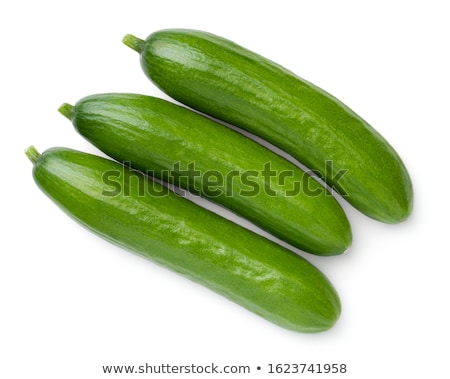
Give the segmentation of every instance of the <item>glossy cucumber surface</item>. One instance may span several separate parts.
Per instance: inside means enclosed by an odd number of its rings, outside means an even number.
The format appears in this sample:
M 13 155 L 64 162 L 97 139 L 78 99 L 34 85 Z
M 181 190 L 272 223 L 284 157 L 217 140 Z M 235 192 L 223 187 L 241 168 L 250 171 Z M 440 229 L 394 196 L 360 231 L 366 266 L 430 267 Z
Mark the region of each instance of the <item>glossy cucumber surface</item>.
M 284 248 L 201 207 L 149 180 L 142 174 L 110 160 L 64 148 L 52 148 L 40 154 L 32 147 L 27 150 L 27 155 L 34 164 L 33 175 L 35 181 L 42 191 L 70 216 L 93 232 L 111 242 L 150 259 L 183 275 L 209 288 L 272 322 L 285 328 L 300 332 L 319 332 L 331 328 L 340 315 L 340 301 L 334 288 L 322 273 L 304 259 Z M 105 173 L 117 173 L 115 182 L 105 181 Z M 142 195 L 140 191 L 142 187 L 152 188 L 151 194 Z
M 319 173 L 327 183 L 341 193 L 346 200 L 369 217 L 388 223 L 397 223 L 407 219 L 412 210 L 413 192 L 410 177 L 400 157 L 388 142 L 362 118 L 333 96 L 275 63 L 224 38 L 201 31 L 181 29 L 168 29 L 153 33 L 144 41 L 128 34 L 123 42 L 140 53 L 142 67 L 146 75 L 161 89 L 173 98 L 195 109 L 235 125 L 265 139 L 288 153 L 311 169 Z
M 333 255 L 342 253 L 350 246 L 352 237 L 350 225 L 344 212 L 335 198 L 320 184 L 293 164 L 257 143 L 234 131 L 188 109 L 158 98 L 134 94 L 96 94 L 83 98 L 74 105 L 64 104 L 59 110 L 70 119 L 78 132 L 106 154 L 120 162 L 126 162 L 134 168 L 208 198 L 242 216 L 277 237 L 304 251 L 320 255 Z

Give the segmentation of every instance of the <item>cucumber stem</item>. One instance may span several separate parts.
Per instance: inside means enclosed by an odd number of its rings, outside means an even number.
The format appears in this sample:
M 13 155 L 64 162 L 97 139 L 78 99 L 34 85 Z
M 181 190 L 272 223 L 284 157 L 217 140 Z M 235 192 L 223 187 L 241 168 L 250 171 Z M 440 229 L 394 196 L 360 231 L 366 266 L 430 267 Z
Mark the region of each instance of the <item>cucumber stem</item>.
M 58 109 L 59 112 L 63 115 L 70 120 L 71 120 L 74 112 L 74 106 L 71 106 L 73 105 L 67 103 L 63 103 Z
M 143 49 L 145 42 L 145 41 L 134 36 L 130 34 L 126 34 L 122 41 L 126 46 L 127 46 L 139 53 L 141 53 Z
M 37 163 L 41 156 L 41 155 L 36 149 L 34 146 L 30 146 L 29 148 L 25 150 L 25 153 L 32 163 L 35 164 Z

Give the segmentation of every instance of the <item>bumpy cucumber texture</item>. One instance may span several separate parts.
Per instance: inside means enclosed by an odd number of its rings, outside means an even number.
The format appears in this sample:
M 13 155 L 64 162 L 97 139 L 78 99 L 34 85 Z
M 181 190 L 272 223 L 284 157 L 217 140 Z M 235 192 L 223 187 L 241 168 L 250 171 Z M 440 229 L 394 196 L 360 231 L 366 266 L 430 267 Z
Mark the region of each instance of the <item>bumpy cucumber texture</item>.
M 194 281 L 200 283 L 272 322 L 285 328 L 300 332 L 318 332 L 326 330 L 333 326 L 340 314 L 340 303 L 337 293 L 324 275 L 307 261 L 292 252 L 197 205 L 150 180 L 142 174 L 110 160 L 64 148 L 52 148 L 40 154 L 32 147 L 27 150 L 27 155 L 34 164 L 33 175 L 35 181 L 42 191 L 70 216 L 95 233 L 111 242 L 150 259 L 177 272 Z M 143 187 L 147 187 L 146 194 L 140 193 Z
M 120 162 L 126 162 L 134 168 L 208 198 L 244 217 L 275 236 L 302 250 L 319 255 L 333 255 L 343 253 L 349 246 L 352 240 L 350 225 L 344 212 L 335 198 L 321 185 L 298 167 L 255 142 L 228 128 L 190 110 L 161 99 L 142 95 L 117 93 L 92 95 L 82 99 L 73 106 L 66 103 L 60 107 L 60 111 L 71 120 L 77 131 L 106 154 Z
M 362 118 L 333 96 L 275 63 L 230 41 L 215 35 L 195 30 L 174 29 L 155 32 L 144 41 L 129 34 L 124 39 L 124 43 L 140 53 L 142 67 L 147 76 L 161 89 L 173 98 L 195 109 L 235 125 L 265 139 L 288 153 L 311 169 L 317 172 L 351 204 L 369 217 L 388 223 L 397 223 L 407 219 L 412 210 L 413 192 L 409 175 L 400 157 L 388 142 Z

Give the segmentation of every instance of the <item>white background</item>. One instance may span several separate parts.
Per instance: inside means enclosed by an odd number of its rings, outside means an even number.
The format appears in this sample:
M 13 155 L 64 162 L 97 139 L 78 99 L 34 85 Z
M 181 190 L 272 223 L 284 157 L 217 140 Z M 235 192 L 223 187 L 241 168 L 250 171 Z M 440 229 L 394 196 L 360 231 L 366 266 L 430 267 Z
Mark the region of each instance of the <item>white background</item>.
M 255 1 L 106 1 L 84 0 L 55 2 L 29 1 L 2 2 L 0 7 L 1 49 L 0 92 L 1 152 L 2 160 L 1 189 L 2 244 L 0 260 L 0 378 L 103 378 L 102 365 L 189 364 L 250 365 L 252 377 L 264 377 L 270 363 L 344 363 L 349 368 L 345 378 L 449 378 L 450 327 L 448 221 L 448 150 L 450 67 L 449 51 L 450 15 L 444 1 Z M 334 329 L 314 336 L 290 332 L 273 325 L 194 283 L 107 243 L 75 224 L 41 193 L 31 178 L 32 165 L 22 152 L 33 143 L 39 151 L 58 145 L 99 153 L 74 131 L 69 122 L 56 111 L 62 102 L 73 103 L 87 95 L 103 92 L 135 92 L 165 97 L 142 73 L 137 54 L 120 42 L 127 32 L 142 38 L 159 29 L 176 27 L 201 29 L 222 35 L 279 63 L 335 95 L 369 121 L 397 149 L 409 169 L 415 187 L 415 208 L 412 218 L 400 225 L 385 225 L 371 220 L 344 204 L 353 229 L 354 243 L 347 255 L 324 258 L 305 255 L 331 279 L 341 296 L 344 311 Z M 283 377 L 301 377 L 284 373 Z

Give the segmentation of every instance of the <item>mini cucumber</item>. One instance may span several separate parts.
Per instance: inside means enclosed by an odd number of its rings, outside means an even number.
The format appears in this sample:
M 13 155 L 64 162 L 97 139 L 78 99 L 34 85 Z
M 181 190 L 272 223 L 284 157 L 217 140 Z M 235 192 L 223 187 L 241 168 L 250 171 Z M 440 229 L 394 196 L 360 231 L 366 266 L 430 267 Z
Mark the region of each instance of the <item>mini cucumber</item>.
M 111 242 L 143 256 L 213 290 L 253 312 L 282 327 L 299 332 L 319 332 L 331 328 L 340 315 L 340 303 L 337 293 L 326 277 L 316 268 L 298 255 L 179 196 L 137 172 L 110 160 L 65 148 L 52 148 L 40 154 L 31 146 L 26 153 L 34 165 L 33 178 L 42 191 L 70 216 L 93 232 Z M 106 172 L 117 172 L 117 182 L 122 184 L 120 192 L 104 180 Z M 140 190 L 144 186 L 151 188 L 154 194 L 141 195 Z
M 134 94 L 116 94 L 99 94 L 86 97 L 77 102 L 75 106 L 65 103 L 59 108 L 60 112 L 70 119 L 78 132 L 102 151 L 119 162 L 127 162 L 134 168 L 208 198 L 242 216 L 277 237 L 302 250 L 319 255 L 333 255 L 343 253 L 351 243 L 351 229 L 345 213 L 334 197 L 319 183 L 290 162 L 255 142 L 232 130 L 188 109 L 158 98 Z
M 201 31 L 180 29 L 169 29 L 153 33 L 145 41 L 128 34 L 124 39 L 124 43 L 140 53 L 142 67 L 146 75 L 161 89 L 173 98 L 193 108 L 246 130 L 270 142 L 291 155 L 309 168 L 319 173 L 327 183 L 343 195 L 346 200 L 369 217 L 388 223 L 397 223 L 407 219 L 412 210 L 413 192 L 410 177 L 398 154 L 379 133 L 353 111 L 328 93 L 273 62 L 221 37 Z M 324 162 L 332 162 L 335 174 L 345 172 L 344 176 L 332 174 Z

